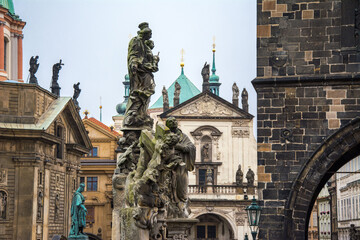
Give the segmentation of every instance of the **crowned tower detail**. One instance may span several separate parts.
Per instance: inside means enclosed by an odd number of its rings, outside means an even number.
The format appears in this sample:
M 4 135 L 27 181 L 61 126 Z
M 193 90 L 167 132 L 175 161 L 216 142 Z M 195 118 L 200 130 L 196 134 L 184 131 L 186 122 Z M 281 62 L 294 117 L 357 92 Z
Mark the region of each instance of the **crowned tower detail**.
M 215 51 L 216 53 L 215 46 L 215 38 L 214 36 L 213 50 L 212 48 L 213 56 L 213 62 L 211 72 L 212 70 L 212 74 L 209 79 L 209 83 L 210 91 L 214 94 L 218 96 L 219 96 L 219 88 L 221 84 L 219 81 L 219 76 L 216 75 L 215 58 Z
M 26 23 L 21 20 L 18 15 L 15 14 L 14 9 L 13 0 L 1 0 L 0 3 L 0 81 L 13 80 L 20 82 L 23 82 L 23 73 L 22 60 L 23 56 L 22 47 L 22 42 L 23 36 L 22 31 Z

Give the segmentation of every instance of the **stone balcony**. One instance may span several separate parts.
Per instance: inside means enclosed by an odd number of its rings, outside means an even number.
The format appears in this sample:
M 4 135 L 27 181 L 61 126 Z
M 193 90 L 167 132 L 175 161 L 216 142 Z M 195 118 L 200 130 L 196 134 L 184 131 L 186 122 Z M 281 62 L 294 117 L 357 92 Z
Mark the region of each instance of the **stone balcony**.
M 241 187 L 236 185 L 188 185 L 188 192 L 190 199 L 217 199 L 222 200 L 220 199 L 235 200 L 246 200 L 257 194 L 256 186 L 249 188 L 245 185 Z

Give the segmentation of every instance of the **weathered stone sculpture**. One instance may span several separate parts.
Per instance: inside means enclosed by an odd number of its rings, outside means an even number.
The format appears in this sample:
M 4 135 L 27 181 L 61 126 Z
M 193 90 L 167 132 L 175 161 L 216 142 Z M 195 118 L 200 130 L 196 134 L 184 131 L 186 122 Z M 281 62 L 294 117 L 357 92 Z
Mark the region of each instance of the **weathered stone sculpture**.
M 35 73 L 37 72 L 39 65 L 38 61 L 37 63 L 39 57 L 37 55 L 36 57 L 32 56 L 30 59 L 29 63 L 30 67 L 29 70 L 30 74 L 30 78 L 29 83 L 36 84 L 38 84 L 37 77 L 36 79 Z
M 236 185 L 238 186 L 242 186 L 243 184 L 243 173 L 241 169 L 241 165 L 239 163 L 238 169 L 236 173 Z
M 7 199 L 8 201 L 7 197 L 7 193 L 4 191 L 0 191 L 0 219 L 2 220 L 6 220 L 7 216 Z
M 207 161 L 211 158 L 209 158 L 210 145 L 209 143 L 205 143 L 202 148 L 201 155 L 203 161 Z
M 163 100 L 163 112 L 167 112 L 165 111 L 169 110 L 169 102 L 168 93 L 164 85 L 163 88 L 162 92 Z
M 176 80 L 175 85 L 174 98 L 173 100 L 174 102 L 173 103 L 175 108 L 178 104 L 179 105 L 180 100 L 180 96 L 181 86 L 180 85 Z
M 242 96 L 241 94 L 242 100 L 242 109 L 247 112 L 248 112 L 249 105 L 248 104 L 248 93 L 246 89 L 244 88 L 242 92 Z
M 82 193 L 84 191 L 85 185 L 84 183 L 80 183 L 80 185 L 76 192 L 74 193 L 71 206 L 71 225 L 70 234 L 68 239 L 77 239 L 86 240 L 89 238 L 88 237 L 83 231 L 86 226 L 86 218 L 87 210 L 85 207 L 84 202 L 85 204 L 85 199 Z
M 233 96 L 232 98 L 233 106 L 234 104 L 237 108 L 239 104 L 239 89 L 236 84 L 235 82 L 232 87 Z
M 177 122 L 175 118 L 169 118 L 166 122 L 166 127 L 157 124 L 155 136 L 149 130 L 143 130 L 139 141 L 140 149 L 140 157 L 135 171 L 131 172 L 128 176 L 126 183 L 126 209 L 122 211 L 133 211 L 131 216 L 137 227 L 150 230 L 152 236 L 158 235 L 162 226 L 155 226 L 158 218 L 162 219 L 173 218 L 186 218 L 189 214 L 187 190 L 188 184 L 188 171 L 194 170 L 195 154 L 195 147 L 188 137 L 177 127 Z M 126 222 L 123 218 L 122 222 L 125 228 L 129 229 Z
M 77 100 L 77 99 L 79 96 L 81 92 L 81 89 L 79 88 L 80 82 L 77 82 L 79 83 L 73 85 L 74 90 L 73 99 L 74 102 L 79 112 L 80 109 L 79 104 Z
M 205 62 L 204 67 L 202 69 L 201 73 L 203 80 L 203 92 L 206 91 L 210 91 L 209 79 L 210 71 L 210 65 Z
M 54 64 L 53 67 L 53 72 L 51 88 L 52 93 L 58 96 L 60 96 L 60 90 L 61 88 L 59 87 L 58 80 L 59 76 L 59 72 L 62 68 L 63 64 L 61 58 L 59 62 L 59 63 Z
M 249 168 L 249 169 L 246 175 L 247 182 L 247 186 L 249 187 L 253 187 L 254 185 L 254 181 L 255 175 L 253 171 Z
M 150 39 L 152 35 L 152 31 L 149 27 L 148 23 L 144 22 L 139 25 L 140 30 L 138 31 L 138 35 L 131 39 L 128 50 L 128 70 L 130 81 L 130 94 L 124 118 L 123 126 L 129 128 L 140 128 L 144 127 L 151 128 L 153 124 L 153 120 L 147 115 L 147 111 L 151 95 L 154 95 L 155 85 L 153 73 L 158 71 L 159 55 L 152 55 L 152 48 L 154 47 L 154 43 Z

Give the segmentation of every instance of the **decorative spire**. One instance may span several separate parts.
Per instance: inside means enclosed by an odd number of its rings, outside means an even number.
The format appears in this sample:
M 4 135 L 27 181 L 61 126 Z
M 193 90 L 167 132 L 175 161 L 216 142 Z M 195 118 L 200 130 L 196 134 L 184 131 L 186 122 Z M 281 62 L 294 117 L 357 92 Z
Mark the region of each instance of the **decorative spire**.
M 184 65 L 184 54 L 185 52 L 183 48 L 181 50 L 181 64 L 180 62 L 181 70 L 181 75 L 184 75 L 184 69 L 183 71 Z
M 100 95 L 100 107 L 99 105 L 100 111 L 100 122 L 102 122 L 102 106 L 101 101 L 102 99 Z
M 213 54 L 213 58 L 212 71 L 212 72 L 214 76 L 216 71 L 215 62 L 215 51 L 216 53 L 215 45 L 216 47 L 215 40 L 215 36 L 213 36 L 213 46 L 212 44 L 213 48 L 212 50 Z

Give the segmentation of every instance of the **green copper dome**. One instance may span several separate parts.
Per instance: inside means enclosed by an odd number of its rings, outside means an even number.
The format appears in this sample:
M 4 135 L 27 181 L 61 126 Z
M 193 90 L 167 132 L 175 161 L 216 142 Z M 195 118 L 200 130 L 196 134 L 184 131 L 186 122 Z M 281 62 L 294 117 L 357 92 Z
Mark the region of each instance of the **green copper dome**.
M 174 96 L 175 86 L 175 82 L 179 83 L 181 87 L 180 94 L 180 99 L 179 104 L 180 104 L 197 95 L 201 92 L 200 91 L 184 74 L 184 71 L 182 67 L 181 72 L 181 74 L 171 85 L 167 90 L 168 92 L 169 103 L 169 107 L 173 107 L 174 105 L 174 99 L 173 101 Z M 163 98 L 161 95 L 156 102 L 150 107 L 150 109 L 163 108 Z
M 14 7 L 13 2 L 12 0 L 0 0 L 0 5 L 4 8 L 8 9 L 11 15 L 15 15 Z

